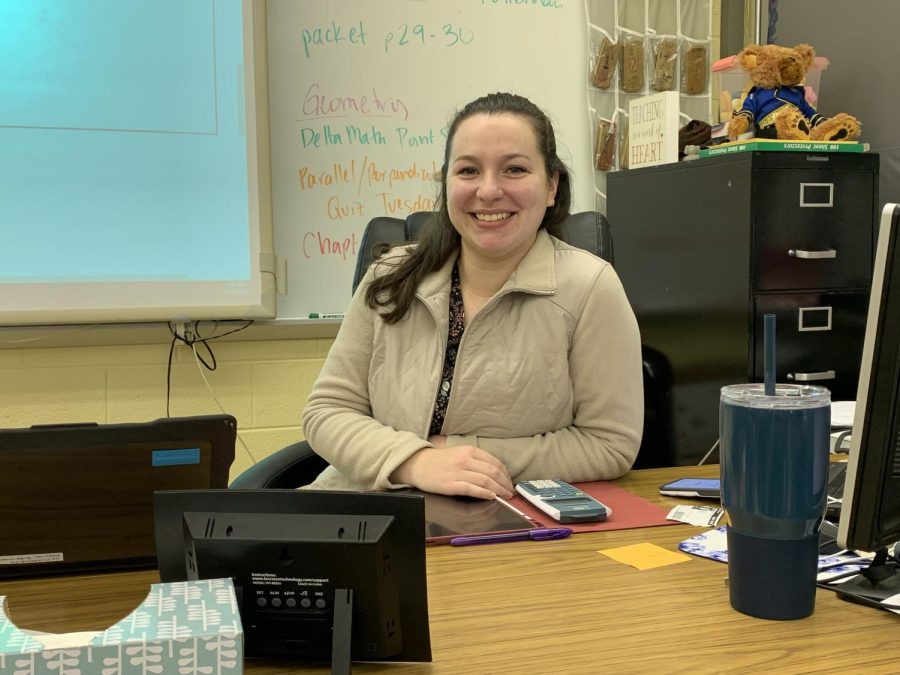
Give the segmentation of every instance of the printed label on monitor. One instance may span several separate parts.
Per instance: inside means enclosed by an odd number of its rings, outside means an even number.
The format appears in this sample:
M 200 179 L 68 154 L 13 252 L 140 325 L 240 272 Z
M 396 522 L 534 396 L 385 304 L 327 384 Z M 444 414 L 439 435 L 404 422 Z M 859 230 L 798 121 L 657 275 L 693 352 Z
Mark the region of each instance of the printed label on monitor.
M 251 577 L 255 606 L 263 610 L 279 609 L 314 610 L 319 611 L 329 609 L 334 592 L 331 586 L 331 580 L 327 578 L 309 577 L 300 578 L 296 577 L 285 577 L 270 573 L 252 572 Z
M 26 565 L 52 563 L 63 562 L 64 558 L 63 553 L 41 553 L 39 554 L 29 554 L 0 556 L 0 565 Z

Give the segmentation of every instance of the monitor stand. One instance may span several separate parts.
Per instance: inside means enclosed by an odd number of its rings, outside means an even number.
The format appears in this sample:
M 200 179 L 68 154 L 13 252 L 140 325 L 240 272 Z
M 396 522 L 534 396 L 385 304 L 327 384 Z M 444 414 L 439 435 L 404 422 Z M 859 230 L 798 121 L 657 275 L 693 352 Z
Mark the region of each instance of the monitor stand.
M 900 566 L 894 559 L 888 560 L 887 547 L 877 551 L 871 564 L 857 575 L 842 583 L 838 584 L 833 587 L 839 598 L 849 601 L 872 606 L 877 606 L 886 599 L 894 595 L 900 594 Z
M 353 605 L 353 589 L 335 589 L 334 599 L 333 626 L 331 660 L 331 675 L 349 675 L 351 671 L 351 648 Z

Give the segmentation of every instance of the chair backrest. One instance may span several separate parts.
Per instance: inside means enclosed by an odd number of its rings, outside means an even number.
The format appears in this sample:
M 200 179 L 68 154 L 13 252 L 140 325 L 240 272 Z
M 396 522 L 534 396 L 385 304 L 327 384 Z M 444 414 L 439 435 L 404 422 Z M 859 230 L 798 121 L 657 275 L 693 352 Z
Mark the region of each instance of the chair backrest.
M 389 217 L 376 217 L 368 223 L 362 237 L 351 290 L 354 292 L 371 264 L 394 246 L 417 240 L 419 231 L 432 215 L 432 212 L 414 212 L 405 219 Z M 560 228 L 560 239 L 571 245 L 588 251 L 614 264 L 612 239 L 609 224 L 603 214 L 593 211 L 586 211 L 569 215 Z

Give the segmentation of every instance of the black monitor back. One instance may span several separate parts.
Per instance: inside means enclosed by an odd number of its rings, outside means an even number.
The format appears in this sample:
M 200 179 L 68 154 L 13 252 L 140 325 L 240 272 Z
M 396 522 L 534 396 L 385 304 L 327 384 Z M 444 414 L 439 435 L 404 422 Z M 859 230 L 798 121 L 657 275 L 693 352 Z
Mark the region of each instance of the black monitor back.
M 876 550 L 900 541 L 900 205 L 888 204 L 884 208 L 878 238 L 871 293 L 853 427 L 853 432 L 838 537 L 842 546 L 858 550 Z
M 303 490 L 230 490 L 159 492 L 155 500 L 156 537 L 161 581 L 168 582 L 191 578 L 232 577 L 238 590 L 248 656 L 289 657 L 317 661 L 329 657 L 335 590 L 347 587 L 353 591 L 353 658 L 362 660 L 431 661 L 426 579 L 424 500 L 419 495 Z M 372 622 L 396 616 L 396 623 L 383 630 Z M 323 601 L 322 607 L 299 605 L 303 598 Z M 288 606 L 288 598 L 298 601 Z

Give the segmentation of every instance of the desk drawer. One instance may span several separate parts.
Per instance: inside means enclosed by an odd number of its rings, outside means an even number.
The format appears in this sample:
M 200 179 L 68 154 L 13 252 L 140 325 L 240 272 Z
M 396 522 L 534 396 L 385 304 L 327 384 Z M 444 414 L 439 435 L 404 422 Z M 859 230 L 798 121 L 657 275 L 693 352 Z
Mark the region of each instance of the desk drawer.
M 764 315 L 770 313 L 776 316 L 776 347 L 777 381 L 785 383 L 805 383 L 823 386 L 831 390 L 833 400 L 855 399 L 859 371 L 869 293 L 865 291 L 792 294 L 773 294 L 757 295 L 755 299 L 754 318 L 753 379 L 761 382 L 764 378 Z
M 757 290 L 778 290 L 832 288 L 866 288 L 870 283 L 872 259 L 872 231 L 875 177 L 871 171 L 824 169 L 787 170 L 783 169 L 761 169 L 753 172 L 754 286 Z

